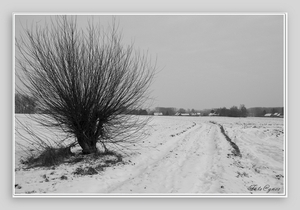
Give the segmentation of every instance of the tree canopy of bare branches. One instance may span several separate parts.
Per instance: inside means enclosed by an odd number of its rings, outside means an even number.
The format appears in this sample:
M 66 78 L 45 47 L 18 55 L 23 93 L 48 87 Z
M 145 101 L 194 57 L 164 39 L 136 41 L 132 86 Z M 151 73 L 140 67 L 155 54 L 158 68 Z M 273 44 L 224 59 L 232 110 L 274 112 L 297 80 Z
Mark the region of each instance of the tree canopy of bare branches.
M 36 101 L 38 109 L 45 113 L 35 118 L 41 125 L 58 128 L 72 136 L 80 146 L 84 154 L 94 153 L 97 149 L 96 144 L 100 143 L 106 151 L 108 144 L 115 147 L 120 148 L 127 144 L 136 141 L 137 133 L 145 124 L 136 117 L 129 114 L 131 110 L 140 108 L 148 99 L 148 92 L 155 73 L 155 68 L 147 53 L 141 53 L 134 50 L 133 45 L 124 46 L 121 42 L 121 37 L 114 21 L 111 27 L 107 30 L 102 30 L 100 26 L 91 21 L 85 29 L 78 28 L 76 17 L 72 16 L 57 16 L 51 20 L 51 23 L 44 26 L 39 26 L 29 29 L 25 29 L 25 34 L 16 40 L 16 48 L 19 52 L 17 58 L 18 67 L 21 71 L 17 75 L 23 83 L 26 90 Z

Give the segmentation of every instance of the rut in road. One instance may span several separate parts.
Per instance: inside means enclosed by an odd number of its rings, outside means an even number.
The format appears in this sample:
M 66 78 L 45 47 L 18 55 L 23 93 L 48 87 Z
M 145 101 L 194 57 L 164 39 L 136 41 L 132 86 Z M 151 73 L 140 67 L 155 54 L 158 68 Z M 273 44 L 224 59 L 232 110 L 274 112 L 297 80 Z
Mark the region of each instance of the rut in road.
M 203 193 L 213 191 L 215 186 L 217 186 L 222 174 L 222 166 L 220 165 L 221 151 L 225 141 L 217 126 L 209 123 L 202 123 L 195 126 L 179 138 L 174 148 L 163 155 L 162 155 L 160 159 L 149 165 L 138 175 L 129 179 L 109 190 L 112 193 Z

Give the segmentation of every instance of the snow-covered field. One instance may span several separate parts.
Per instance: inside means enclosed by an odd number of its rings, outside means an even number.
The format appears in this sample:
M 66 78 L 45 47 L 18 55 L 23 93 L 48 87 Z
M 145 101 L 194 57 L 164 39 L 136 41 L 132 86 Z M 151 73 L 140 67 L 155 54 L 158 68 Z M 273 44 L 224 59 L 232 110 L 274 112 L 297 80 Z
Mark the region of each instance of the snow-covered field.
M 285 147 L 284 122 L 282 118 L 236 118 L 214 117 L 180 117 L 154 116 L 147 130 L 147 137 L 141 141 L 139 145 L 132 145 L 133 150 L 130 156 L 124 157 L 122 162 L 112 164 L 108 167 L 98 167 L 103 161 L 83 161 L 75 163 L 66 163 L 55 167 L 26 169 L 19 161 L 23 152 L 15 145 L 15 175 L 14 185 L 15 195 L 41 194 L 54 195 L 68 195 L 72 194 L 89 195 L 187 195 L 284 195 L 286 190 L 285 163 Z M 77 169 L 91 166 L 96 169 L 97 174 L 84 176 L 73 174 Z M 241 156 L 235 156 L 232 144 L 238 145 Z M 16 115 L 18 119 L 25 120 L 24 116 Z M 221 132 L 220 125 L 224 128 L 225 133 Z M 16 142 L 21 141 L 16 134 Z M 228 137 L 232 142 L 228 142 Z

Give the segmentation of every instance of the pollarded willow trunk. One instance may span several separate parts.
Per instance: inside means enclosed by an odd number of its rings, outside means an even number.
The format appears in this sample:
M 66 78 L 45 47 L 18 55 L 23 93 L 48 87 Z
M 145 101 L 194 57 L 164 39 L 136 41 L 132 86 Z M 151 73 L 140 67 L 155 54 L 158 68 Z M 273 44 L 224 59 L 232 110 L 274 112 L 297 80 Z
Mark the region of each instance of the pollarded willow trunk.
M 95 137 L 89 137 L 87 136 L 83 133 L 77 135 L 77 139 L 78 143 L 82 149 L 82 153 L 85 154 L 89 154 L 97 152 L 97 146 L 96 148 L 97 139 L 96 141 Z

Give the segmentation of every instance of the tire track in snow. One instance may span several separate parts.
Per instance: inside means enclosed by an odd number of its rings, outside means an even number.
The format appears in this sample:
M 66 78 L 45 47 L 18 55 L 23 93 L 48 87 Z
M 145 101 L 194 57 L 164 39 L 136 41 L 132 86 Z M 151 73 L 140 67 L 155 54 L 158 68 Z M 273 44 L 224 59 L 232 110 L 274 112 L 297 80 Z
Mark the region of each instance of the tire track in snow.
M 237 175 L 244 183 L 244 188 L 240 191 L 253 194 L 260 193 L 264 193 L 268 192 L 264 190 L 260 191 L 250 191 L 248 189 L 251 185 L 256 186 L 262 186 L 269 185 L 278 190 L 272 191 L 270 193 L 283 193 L 285 187 L 284 185 L 283 156 L 277 155 L 283 152 L 283 144 L 276 142 L 271 142 L 277 140 L 281 142 L 280 136 L 276 138 L 272 138 L 261 135 L 261 132 L 264 132 L 264 128 L 259 128 L 255 127 L 255 129 L 251 128 L 246 128 L 237 129 L 227 128 L 239 143 L 240 147 L 242 153 L 244 158 L 237 160 L 234 158 L 233 166 L 237 166 L 235 168 Z
M 216 123 L 212 121 L 210 121 L 210 122 L 219 126 L 222 134 L 223 134 L 225 138 L 230 144 L 234 150 L 232 152 L 234 156 L 237 156 L 242 157 L 239 147 L 231 140 L 225 132 L 224 127 L 220 124 Z
M 198 124 L 192 128 L 182 136 L 180 136 L 174 148 L 157 161 L 145 168 L 146 169 L 136 176 L 122 183 L 110 190 L 111 193 L 202 193 L 211 190 L 211 185 L 217 182 L 221 175 L 220 174 L 221 168 L 219 164 L 220 162 L 218 158 L 219 153 L 219 149 L 216 143 L 217 137 L 219 133 L 215 125 L 204 123 L 200 125 Z

